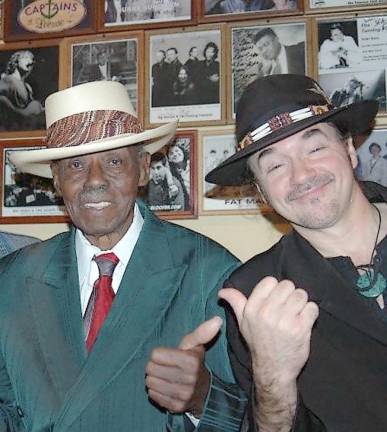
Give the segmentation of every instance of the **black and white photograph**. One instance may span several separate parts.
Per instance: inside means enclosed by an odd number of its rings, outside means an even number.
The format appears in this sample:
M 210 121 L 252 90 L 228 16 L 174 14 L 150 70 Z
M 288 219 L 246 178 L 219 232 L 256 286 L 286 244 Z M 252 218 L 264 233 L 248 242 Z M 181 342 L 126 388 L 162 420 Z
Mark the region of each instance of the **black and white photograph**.
M 359 46 L 357 24 L 356 20 L 336 22 L 320 23 L 318 27 L 319 45 L 319 70 L 330 69 L 343 69 L 356 67 L 362 62 L 362 54 Z
M 52 93 L 58 91 L 59 83 L 59 46 L 29 47 L 12 50 L 0 50 L 0 132 L 16 132 L 40 130 L 45 129 L 44 102 L 47 96 Z
M 64 204 L 62 199 L 55 190 L 52 180 L 45 178 L 21 172 L 9 161 L 9 152 L 16 151 L 41 148 L 39 147 L 7 147 L 5 143 L 0 144 L 2 154 L 3 166 L 2 179 L 3 177 L 2 188 L 3 191 L 1 217 L 31 217 L 54 216 L 65 216 Z
M 196 121 L 221 120 L 221 35 L 220 30 L 203 31 L 156 35 L 150 37 L 149 89 L 150 105 L 150 123 L 162 123 L 177 119 L 181 121 Z
M 121 25 L 146 24 L 165 22 L 176 21 L 190 20 L 192 15 L 191 6 L 191 0 L 105 0 L 105 5 L 104 14 L 106 27 Z
M 206 16 L 236 14 L 244 14 L 273 11 L 288 11 L 297 9 L 297 1 L 293 0 L 202 0 L 203 4 L 204 14 Z
M 336 106 L 341 107 L 346 105 L 364 100 L 377 100 L 379 104 L 379 111 L 386 111 L 386 89 L 385 70 L 378 70 L 374 71 L 371 70 L 367 71 L 361 71 L 350 73 L 346 73 L 324 74 L 319 76 L 319 82 L 322 87 L 329 96 L 332 102 Z
M 269 75 L 290 73 L 299 74 L 307 74 L 306 48 L 306 27 L 304 23 L 294 23 L 290 24 L 280 24 L 268 26 L 238 27 L 232 28 L 232 74 L 231 89 L 234 118 L 237 104 L 241 95 L 247 86 L 257 78 Z
M 370 134 L 366 137 L 358 137 L 356 142 L 357 146 L 358 164 L 355 170 L 356 175 L 359 180 L 372 181 L 387 187 L 387 129 L 380 129 L 374 128 Z
M 196 159 L 196 134 L 192 131 L 185 131 L 183 132 L 178 132 L 173 141 L 159 151 L 151 155 L 150 168 L 150 177 L 148 185 L 140 192 L 140 196 L 147 202 L 151 210 L 160 215 L 164 215 L 168 218 L 188 217 L 192 217 L 196 215 L 196 181 L 195 177 Z
M 387 4 L 387 0 L 309 0 L 309 8 L 314 10 L 314 9 L 343 7 L 347 8 L 370 7 L 381 6 Z
M 202 168 L 201 179 L 202 184 L 201 191 L 201 213 L 222 213 L 230 211 L 232 212 L 257 211 L 259 204 L 258 198 L 255 187 L 251 184 L 240 186 L 221 186 L 208 183 L 204 180 L 206 174 L 230 157 L 235 153 L 236 145 L 235 135 L 228 132 L 214 132 L 208 133 L 203 133 L 201 137 L 201 164 Z
M 138 73 L 137 69 L 138 51 L 138 40 L 134 38 L 102 42 L 71 44 L 71 86 L 93 81 L 108 80 L 117 81 L 121 83 L 125 86 L 134 107 L 137 111 L 138 83 Z

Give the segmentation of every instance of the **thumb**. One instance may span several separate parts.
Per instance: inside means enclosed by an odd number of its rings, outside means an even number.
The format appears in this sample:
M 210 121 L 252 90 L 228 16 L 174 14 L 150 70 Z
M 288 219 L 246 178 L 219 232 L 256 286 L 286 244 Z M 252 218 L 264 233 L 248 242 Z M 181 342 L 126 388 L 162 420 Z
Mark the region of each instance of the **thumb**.
M 222 324 L 222 320 L 219 316 L 215 316 L 199 325 L 194 331 L 184 336 L 179 345 L 178 349 L 188 350 L 193 349 L 199 345 L 203 345 L 209 342 L 216 336 L 220 329 Z
M 239 327 L 243 318 L 244 309 L 247 302 L 247 298 L 240 291 L 233 288 L 224 288 L 219 291 L 218 296 L 229 303 L 234 312 L 238 322 Z

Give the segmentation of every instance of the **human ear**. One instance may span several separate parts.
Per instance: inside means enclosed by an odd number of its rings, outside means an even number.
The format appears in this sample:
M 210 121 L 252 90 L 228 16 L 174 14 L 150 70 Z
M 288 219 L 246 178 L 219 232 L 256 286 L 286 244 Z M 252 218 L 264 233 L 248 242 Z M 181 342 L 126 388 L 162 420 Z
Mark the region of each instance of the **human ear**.
M 149 153 L 147 152 L 142 152 L 139 156 L 139 166 L 140 170 L 139 181 L 139 186 L 144 186 L 149 182 L 150 166 L 150 161 L 151 157 Z

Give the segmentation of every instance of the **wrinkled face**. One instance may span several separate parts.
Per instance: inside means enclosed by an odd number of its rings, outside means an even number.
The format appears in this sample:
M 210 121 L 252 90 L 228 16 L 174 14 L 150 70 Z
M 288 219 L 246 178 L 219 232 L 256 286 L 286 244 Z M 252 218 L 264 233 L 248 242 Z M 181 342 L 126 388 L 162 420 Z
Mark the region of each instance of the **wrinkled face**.
M 179 146 L 175 145 L 173 146 L 171 146 L 168 151 L 168 158 L 170 162 L 175 163 L 179 163 L 184 161 L 184 153 L 182 149 Z
M 211 46 L 207 47 L 207 48 L 205 52 L 205 56 L 206 60 L 211 60 L 213 59 L 215 55 L 215 51 L 214 47 Z
M 29 72 L 31 71 L 33 67 L 35 62 L 33 54 L 30 52 L 25 52 L 19 57 L 18 62 L 18 68 L 25 72 Z
M 349 207 L 355 181 L 353 171 L 357 164 L 356 152 L 351 141 L 340 138 L 335 128 L 327 123 L 319 123 L 280 141 L 256 153 L 249 158 L 249 165 L 255 176 L 259 189 L 269 204 L 282 216 L 293 224 L 306 228 L 317 229 L 327 228 L 335 224 Z
M 276 59 L 280 51 L 280 44 L 278 38 L 274 36 L 269 35 L 265 35 L 259 39 L 256 44 L 256 48 L 259 54 L 266 60 L 272 60 Z
M 150 171 L 150 175 L 153 181 L 157 184 L 161 182 L 165 179 L 166 175 L 166 166 L 161 162 L 163 161 L 158 161 L 156 162 L 152 162 L 151 164 Z
M 335 28 L 337 29 L 331 29 L 331 37 L 332 41 L 337 42 L 342 42 L 344 40 L 344 36 L 340 29 Z
M 146 184 L 149 171 L 149 164 L 148 153 L 140 156 L 137 149 L 133 147 L 126 147 L 113 150 L 60 160 L 52 165 L 54 184 L 57 190 L 63 197 L 64 203 L 74 225 L 80 229 L 93 244 L 98 244 L 95 239 L 104 236 L 109 236 L 118 240 L 125 234 L 132 221 L 134 204 L 137 194 L 137 188 Z
M 172 49 L 168 50 L 166 54 L 166 58 L 169 63 L 173 62 L 176 58 L 177 56 L 176 52 Z

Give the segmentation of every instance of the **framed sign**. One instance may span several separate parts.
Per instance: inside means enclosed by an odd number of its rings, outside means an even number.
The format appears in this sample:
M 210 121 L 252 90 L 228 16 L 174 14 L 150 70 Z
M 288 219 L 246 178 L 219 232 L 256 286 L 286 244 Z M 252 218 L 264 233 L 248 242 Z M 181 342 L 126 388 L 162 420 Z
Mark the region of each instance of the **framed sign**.
M 5 41 L 28 40 L 35 39 L 61 37 L 75 34 L 88 33 L 95 31 L 96 27 L 96 9 L 94 0 L 5 0 L 5 6 L 4 37 Z
M 178 119 L 180 124 L 197 125 L 224 123 L 225 112 L 224 105 L 224 57 L 222 30 L 220 26 L 207 27 L 194 29 L 188 28 L 160 33 L 149 32 L 146 39 L 147 65 L 146 91 L 148 105 L 146 116 L 149 124 L 159 124 Z
M 237 20 L 254 19 L 276 15 L 288 15 L 302 12 L 302 1 L 298 0 L 200 0 L 200 5 L 199 20 L 202 22 L 227 21 L 232 20 Z
M 68 61 L 67 78 L 68 85 L 72 86 L 92 81 L 105 80 L 113 80 L 122 83 L 126 88 L 131 101 L 140 119 L 142 120 L 143 106 L 143 97 L 139 98 L 138 95 L 143 95 L 143 62 L 139 61 L 143 56 L 142 49 L 143 45 L 142 32 L 126 32 L 125 34 L 121 33 L 105 35 L 98 35 L 66 39 Z
M 307 3 L 305 8 L 306 12 L 314 13 L 323 12 L 337 11 L 344 10 L 353 10 L 371 8 L 382 8 L 386 6 L 387 0 L 306 0 Z
M 42 41 L 28 44 L 21 43 L 7 44 L 0 47 L 0 135 L 13 136 L 40 136 L 45 128 L 44 103 L 47 96 L 61 88 L 61 81 L 59 67 L 60 48 L 58 44 L 53 41 Z
M 150 179 L 147 187 L 141 189 L 139 194 L 149 206 L 149 208 L 162 218 L 170 219 L 197 218 L 197 183 L 196 154 L 197 138 L 196 131 L 190 130 L 176 132 L 175 138 L 158 152 L 151 155 L 150 170 Z
M 122 29 L 130 27 L 131 29 L 142 28 L 168 27 L 175 26 L 188 25 L 194 22 L 196 15 L 196 10 L 197 0 L 191 0 L 102 0 L 98 2 L 100 7 L 99 20 L 99 30 L 104 31 Z
M 230 108 L 229 120 L 233 121 L 235 117 L 236 106 L 243 92 L 248 85 L 257 78 L 268 75 L 288 73 L 307 74 L 309 70 L 307 59 L 307 30 L 306 23 L 294 21 L 288 22 L 268 21 L 265 25 L 254 23 L 247 25 L 236 24 L 230 25 L 231 41 L 231 58 L 229 76 Z
M 1 170 L 1 206 L 0 223 L 48 223 L 67 222 L 69 219 L 65 211 L 62 199 L 58 195 L 55 190 L 51 179 L 49 179 L 21 172 L 10 162 L 9 157 L 10 152 L 41 148 L 42 144 L 42 139 L 27 139 L 16 140 L 0 140 Z
M 199 192 L 200 200 L 200 214 L 216 214 L 239 213 L 253 213 L 266 208 L 259 199 L 256 188 L 251 184 L 247 184 L 243 186 L 221 186 L 212 184 L 205 181 L 206 174 L 235 153 L 236 144 L 235 139 L 235 135 L 231 129 L 225 129 L 208 132 L 200 132 L 200 188 Z
M 376 99 L 379 104 L 379 113 L 386 113 L 386 80 L 387 58 L 387 46 L 385 42 L 387 37 L 387 17 L 378 15 L 366 16 L 356 16 L 351 18 L 340 16 L 332 17 L 328 20 L 317 19 L 317 51 L 318 80 L 335 105 L 342 106 L 366 99 Z

